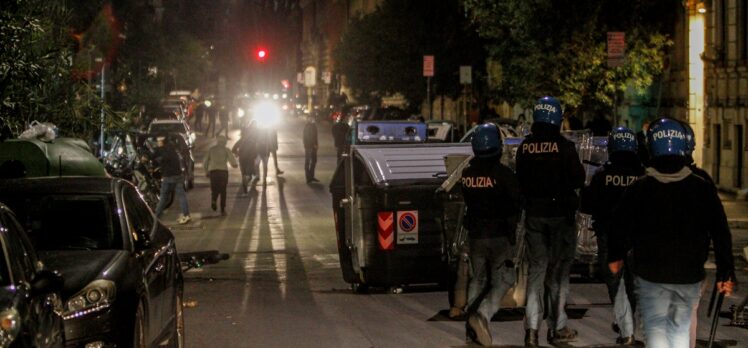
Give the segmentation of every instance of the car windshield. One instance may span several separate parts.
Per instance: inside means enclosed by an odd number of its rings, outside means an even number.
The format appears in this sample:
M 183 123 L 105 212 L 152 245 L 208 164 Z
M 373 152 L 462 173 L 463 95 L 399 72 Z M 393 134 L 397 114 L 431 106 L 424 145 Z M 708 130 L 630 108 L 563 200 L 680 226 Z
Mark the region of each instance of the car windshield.
M 123 248 L 123 238 L 117 223 L 114 203 L 111 196 L 103 195 L 85 195 L 70 194 L 66 195 L 16 195 L 12 197 L 3 197 L 3 201 L 10 206 L 15 213 L 19 221 L 25 228 L 32 243 L 37 250 L 86 250 L 119 249 Z
M 185 128 L 183 124 L 179 123 L 156 123 L 151 125 L 150 130 L 151 133 L 186 133 Z

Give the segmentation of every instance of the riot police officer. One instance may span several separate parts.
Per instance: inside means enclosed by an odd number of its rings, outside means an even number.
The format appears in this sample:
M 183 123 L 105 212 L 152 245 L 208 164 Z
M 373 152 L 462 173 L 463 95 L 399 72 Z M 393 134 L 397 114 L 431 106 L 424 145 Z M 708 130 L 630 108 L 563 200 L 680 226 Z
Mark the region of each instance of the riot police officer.
M 704 264 L 709 254 L 709 246 L 712 241 L 717 269 L 717 289 L 727 295 L 732 294 L 735 278 L 730 231 L 722 204 L 714 187 L 701 177 L 693 174 L 686 162 L 686 137 L 684 128 L 677 121 L 670 119 L 661 119 L 652 123 L 647 135 L 651 159 L 645 175 L 628 187 L 615 211 L 610 237 L 611 241 L 608 259 L 611 272 L 616 273 L 620 271 L 627 253 L 631 253 L 632 267 L 638 304 L 637 308 L 643 323 L 647 347 L 689 347 L 689 332 L 693 310 L 700 298 L 700 286 L 705 277 Z
M 517 180 L 512 170 L 500 163 L 502 144 L 500 132 L 496 125 L 488 123 L 478 127 L 472 140 L 472 146 L 474 157 L 462 172 L 461 185 L 466 207 L 465 226 L 469 232 L 470 252 L 473 275 L 468 288 L 468 319 L 466 324 L 468 337 L 485 347 L 491 345 L 492 341 L 488 323 L 499 307 L 501 298 L 513 286 L 515 277 L 513 263 L 516 225 L 520 211 L 520 195 Z M 490 287 L 482 297 L 486 286 L 489 271 L 490 273 Z
M 593 221 L 592 225 L 597 239 L 599 270 L 607 286 L 609 296 L 614 305 L 615 327 L 620 335 L 616 343 L 628 346 L 635 345 L 633 312 L 629 295 L 633 290 L 630 274 L 626 272 L 626 283 L 622 282 L 623 278 L 623 271 L 613 275 L 607 267 L 607 258 L 609 246 L 609 240 L 608 236 L 614 208 L 616 207 L 625 189 L 645 172 L 637 153 L 637 143 L 636 134 L 630 129 L 623 127 L 618 127 L 612 131 L 608 137 L 608 162 L 593 176 L 589 185 L 583 192 L 580 212 L 590 214 Z
M 692 128 L 689 124 L 685 122 L 681 122 L 685 132 L 686 140 L 686 145 L 685 154 L 687 166 L 689 167 L 694 174 L 701 177 L 713 186 L 715 185 L 713 180 L 711 176 L 705 171 L 701 168 L 697 166 L 694 160 L 693 156 L 693 152 L 695 149 L 696 144 L 695 141 L 695 136 L 694 132 Z
M 525 346 L 538 347 L 538 330 L 543 313 L 544 287 L 549 298 L 548 319 L 548 340 L 552 343 L 570 342 L 576 339 L 577 332 L 567 326 L 567 317 L 564 309 L 569 287 L 569 275 L 576 248 L 575 216 L 579 201 L 575 190 L 580 189 L 584 184 L 585 174 L 574 144 L 560 134 L 562 115 L 561 105 L 555 98 L 547 96 L 538 100 L 534 107 L 531 133 L 521 143 L 516 156 L 516 169 L 522 193 L 525 199 L 525 236 L 529 258 L 529 268 L 525 325 Z

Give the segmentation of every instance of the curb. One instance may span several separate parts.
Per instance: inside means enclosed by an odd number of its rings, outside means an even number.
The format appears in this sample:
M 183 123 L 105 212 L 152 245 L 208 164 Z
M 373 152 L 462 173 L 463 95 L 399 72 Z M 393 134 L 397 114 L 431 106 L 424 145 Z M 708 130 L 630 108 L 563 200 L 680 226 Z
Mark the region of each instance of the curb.
M 732 219 L 728 220 L 728 226 L 732 229 L 748 229 L 748 219 Z

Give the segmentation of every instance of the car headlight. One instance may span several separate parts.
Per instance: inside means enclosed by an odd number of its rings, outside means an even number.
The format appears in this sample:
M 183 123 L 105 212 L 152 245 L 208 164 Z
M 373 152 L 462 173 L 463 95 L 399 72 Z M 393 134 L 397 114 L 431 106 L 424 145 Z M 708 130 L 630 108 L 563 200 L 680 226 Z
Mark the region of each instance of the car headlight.
M 18 334 L 20 330 L 21 325 L 20 318 L 18 312 L 15 308 L 10 308 L 0 312 L 0 346 L 5 347 L 9 346 L 14 340 Z
M 259 127 L 264 128 L 272 128 L 276 126 L 280 120 L 281 112 L 278 106 L 274 103 L 269 101 L 264 101 L 266 102 L 261 102 L 254 106 L 253 113 L 253 117 L 256 121 Z
M 80 317 L 108 308 L 114 300 L 116 296 L 116 288 L 115 283 L 109 280 L 96 280 L 90 283 L 66 302 L 63 317 L 66 320 Z

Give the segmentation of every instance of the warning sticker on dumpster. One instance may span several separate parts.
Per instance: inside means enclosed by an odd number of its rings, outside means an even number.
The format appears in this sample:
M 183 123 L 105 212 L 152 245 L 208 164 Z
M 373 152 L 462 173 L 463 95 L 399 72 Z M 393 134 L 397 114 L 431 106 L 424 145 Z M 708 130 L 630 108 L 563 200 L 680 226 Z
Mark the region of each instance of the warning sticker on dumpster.
M 393 212 L 378 212 L 378 223 L 377 227 L 378 235 L 379 246 L 381 250 L 390 250 L 394 249 L 394 231 Z
M 418 211 L 397 211 L 397 244 L 418 244 Z

